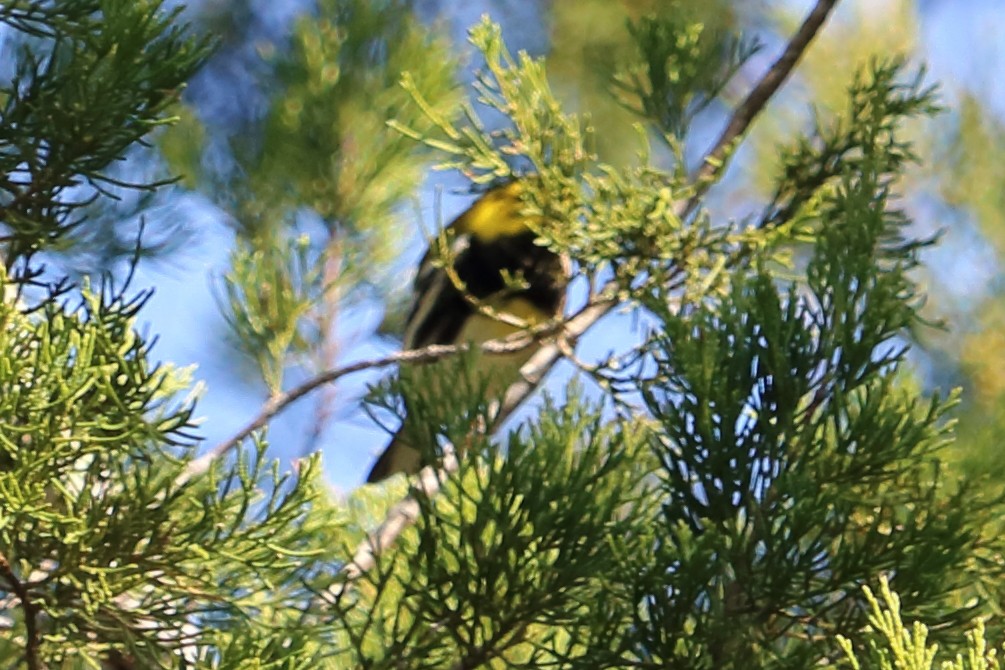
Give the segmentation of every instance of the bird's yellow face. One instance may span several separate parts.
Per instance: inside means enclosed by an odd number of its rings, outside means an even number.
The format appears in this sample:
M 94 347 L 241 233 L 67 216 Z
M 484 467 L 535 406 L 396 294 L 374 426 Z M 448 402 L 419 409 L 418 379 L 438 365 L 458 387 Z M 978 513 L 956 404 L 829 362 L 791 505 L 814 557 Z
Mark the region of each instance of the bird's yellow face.
M 489 191 L 477 201 L 453 225 L 460 234 L 468 234 L 483 242 L 491 242 L 501 238 L 515 237 L 528 231 L 528 218 L 520 213 L 524 206 L 520 197 L 524 186 L 518 181 L 514 181 Z

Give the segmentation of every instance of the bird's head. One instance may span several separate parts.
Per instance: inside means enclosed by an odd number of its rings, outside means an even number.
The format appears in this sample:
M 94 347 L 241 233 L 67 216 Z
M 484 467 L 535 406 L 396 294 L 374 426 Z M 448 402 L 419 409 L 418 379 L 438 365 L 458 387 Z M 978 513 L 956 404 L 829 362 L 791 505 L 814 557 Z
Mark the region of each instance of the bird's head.
M 521 198 L 524 188 L 524 182 L 516 180 L 487 191 L 463 214 L 458 219 L 454 225 L 458 233 L 470 235 L 482 242 L 491 242 L 501 238 L 516 237 L 530 231 L 528 224 L 533 218 L 522 213 L 525 205 Z

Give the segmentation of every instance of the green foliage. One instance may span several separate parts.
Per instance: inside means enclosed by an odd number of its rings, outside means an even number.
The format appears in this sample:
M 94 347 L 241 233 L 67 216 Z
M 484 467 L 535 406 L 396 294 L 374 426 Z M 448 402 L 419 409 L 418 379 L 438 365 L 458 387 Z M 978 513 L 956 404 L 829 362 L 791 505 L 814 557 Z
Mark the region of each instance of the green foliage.
M 40 659 L 53 663 L 100 658 L 111 649 L 123 649 L 152 666 L 165 649 L 196 648 L 232 625 L 261 636 L 263 626 L 276 625 L 277 612 L 306 597 L 299 576 L 313 550 L 302 538 L 301 519 L 314 493 L 315 461 L 305 463 L 296 482 L 270 471 L 263 444 L 228 468 L 214 467 L 205 475 L 185 481 L 179 476 L 191 460 L 193 398 L 177 399 L 177 392 L 189 386 L 188 374 L 150 363 L 149 344 L 135 329 L 134 320 L 145 299 L 85 290 L 82 303 L 71 311 L 48 299 L 29 317 L 7 303 L 0 310 L 0 345 L 7 354 L 0 369 L 0 585 L 4 613 L 18 622 L 0 654 L 11 660 L 23 653 L 30 626 L 41 631 Z M 193 634 L 185 618 L 197 617 L 210 632 Z
M 507 51 L 499 28 L 486 19 L 471 34 L 487 65 L 474 86 L 479 103 L 512 123 L 491 133 L 474 107 L 457 123 L 446 49 L 395 1 L 323 0 L 316 15 L 298 22 L 290 49 L 273 61 L 280 88 L 264 117 L 262 142 L 235 143 L 239 172 L 200 181 L 229 207 L 241 235 L 224 291 L 233 327 L 277 393 L 289 351 L 310 352 L 327 336 L 324 317 L 355 294 L 367 268 L 389 256 L 390 213 L 421 177 L 413 139 L 439 152 L 442 164 L 484 182 L 533 170 L 525 200 L 542 242 L 572 256 L 590 294 L 634 311 L 652 328 L 640 345 L 587 370 L 605 394 L 597 401 L 547 399 L 495 446 L 482 430 L 497 419 L 491 381 L 469 375 L 476 352 L 388 383 L 381 403 L 393 412 L 409 406 L 411 441 L 435 456 L 449 443 L 461 455 L 459 469 L 432 494 L 414 488 L 408 523 L 391 546 L 366 544 L 402 484 L 356 492 L 349 500 L 327 500 L 317 485 L 318 459 L 302 461 L 296 476 L 281 474 L 258 434 L 230 460 L 198 461 L 188 374 L 153 362 L 148 338 L 135 329 L 145 296 L 84 287 L 79 304 L 5 291 L 0 307 L 0 591 L 0 659 L 33 667 L 93 667 L 112 660 L 140 667 L 247 668 L 807 668 L 845 658 L 854 667 L 929 668 L 938 656 L 928 638 L 962 654 L 946 668 L 998 667 L 983 638 L 1001 634 L 994 618 L 961 645 L 957 634 L 999 605 L 1003 547 L 995 531 L 1003 506 L 944 476 L 942 453 L 951 439 L 948 399 L 919 395 L 902 371 L 923 298 L 913 279 L 925 241 L 912 239 L 894 187 L 915 150 L 900 132 L 904 120 L 934 112 L 932 92 L 897 61 L 873 63 L 854 81 L 845 117 L 820 120 L 812 137 L 794 139 L 760 224 L 739 230 L 682 204 L 703 194 L 686 175 L 681 141 L 697 110 L 711 103 L 745 55 L 739 39 L 690 19 L 639 18 L 633 25 L 642 64 L 627 81 L 650 128 L 639 131 L 639 164 L 627 169 L 601 162 L 590 147 L 601 130 L 566 112 L 550 88 L 545 61 Z M 44 98 L 50 80 L 67 87 L 62 62 L 82 66 L 79 104 L 99 105 L 109 80 L 148 97 L 114 132 L 88 111 L 79 118 L 107 132 L 66 161 L 63 174 L 97 185 L 107 164 L 155 121 L 201 52 L 147 3 L 14 3 L 0 9 L 0 19 L 30 35 L 19 86 L 4 91 L 6 107 L 37 121 L 9 126 L 12 147 L 66 147 L 74 138 L 42 124 L 48 112 L 23 106 L 27 90 L 59 111 L 62 97 Z M 64 234 L 73 205 L 50 187 L 24 212 L 13 190 L 4 214 L 8 259 L 23 258 Z M 884 607 L 859 587 L 887 574 L 902 598 L 884 592 Z M 648 131 L 670 137 L 671 169 L 648 149 Z M 155 71 L 177 79 L 159 98 L 146 86 Z M 163 59 L 130 69 L 115 59 L 131 53 Z M 29 55 L 46 45 L 78 56 L 43 60 Z M 99 38 L 54 38 L 74 26 L 89 26 Z M 306 218 L 321 221 L 322 240 L 301 233 Z M 934 624 L 906 631 L 899 612 Z M 116 29 L 125 46 L 112 48 L 99 36 Z M 375 566 L 352 564 L 373 549 Z
M 580 640 L 590 623 L 607 622 L 604 603 L 594 603 L 598 593 L 622 588 L 612 577 L 614 568 L 636 552 L 645 551 L 647 534 L 638 535 L 638 515 L 656 503 L 643 479 L 652 466 L 644 451 L 643 431 L 629 424 L 605 421 L 599 410 L 571 399 L 561 407 L 549 403 L 542 418 L 510 436 L 504 455 L 483 441 L 471 444 L 459 471 L 433 500 L 420 496 L 417 526 L 407 533 L 394 553 L 352 585 L 352 595 L 340 602 L 339 622 L 354 651 L 337 659 L 337 667 L 398 667 L 404 657 L 413 668 L 438 668 L 459 663 L 474 667 L 539 667 L 582 659 L 588 650 Z
M 290 351 L 307 351 L 312 338 L 303 332 L 309 323 L 307 317 L 317 301 L 316 288 L 322 284 L 322 268 L 313 254 L 306 235 L 293 240 L 282 237 L 280 231 L 265 230 L 254 239 L 239 239 L 231 258 L 231 266 L 224 278 L 223 287 L 225 295 L 218 300 L 225 307 L 224 315 L 235 338 L 255 360 L 271 393 L 281 392 L 285 367 Z
M 746 42 L 724 27 L 705 24 L 694 16 L 695 10 L 687 11 L 676 7 L 659 15 L 649 15 L 629 23 L 628 30 L 638 51 L 635 61 L 615 76 L 613 84 L 621 103 L 638 115 L 653 122 L 666 138 L 681 141 L 691 129 L 695 116 L 715 102 L 739 68 L 760 49 L 755 41 Z
M 0 85 L 0 175 L 0 220 L 4 229 L 5 263 L 8 268 L 39 250 L 60 247 L 70 230 L 80 223 L 81 208 L 113 186 L 152 189 L 153 183 L 123 184 L 110 175 L 108 166 L 121 159 L 125 151 L 163 122 L 182 87 L 207 55 L 207 42 L 194 39 L 176 20 L 180 9 L 164 12 L 160 1 L 98 0 L 53 3 L 36 0 L 20 0 L 0 6 L 0 22 L 20 33 L 14 77 Z
M 419 90 L 439 113 L 450 114 L 460 99 L 453 79 L 455 63 L 444 41 L 419 23 L 402 0 L 321 0 L 317 16 L 304 16 L 295 29 L 291 53 L 276 60 L 276 75 L 284 85 L 274 98 L 265 127 L 264 158 L 254 176 L 253 190 L 258 206 L 309 207 L 331 226 L 364 240 L 384 229 L 398 202 L 412 194 L 421 180 L 423 166 L 412 142 L 386 129 L 389 120 L 410 120 L 428 127 L 423 114 L 399 83 L 403 71 L 408 70 L 410 84 Z M 368 261 L 386 259 L 389 250 L 378 236 L 359 252 Z
M 896 580 L 909 581 L 910 607 L 916 612 L 936 611 L 944 622 L 969 615 L 934 605 L 968 589 L 972 581 L 970 558 L 980 552 L 980 536 L 970 524 L 978 520 L 978 508 L 966 505 L 970 491 L 949 492 L 932 457 L 949 441 L 944 415 L 953 402 L 924 401 L 897 385 L 897 369 L 903 362 L 905 349 L 896 342 L 916 317 L 918 302 L 907 274 L 919 246 L 896 237 L 902 219 L 889 210 L 879 172 L 846 176 L 845 185 L 819 208 L 819 229 L 804 291 L 780 291 L 766 272 L 753 268 L 725 299 L 686 305 L 671 313 L 664 302 L 651 305 L 663 325 L 647 347 L 656 373 L 640 380 L 647 407 L 662 425 L 652 444 L 661 459 L 665 533 L 660 539 L 643 618 L 660 626 L 662 638 L 653 641 L 640 626 L 637 649 L 653 661 L 686 667 L 745 667 L 740 659 L 768 656 L 758 667 L 806 667 L 822 654 L 833 631 L 851 632 L 858 623 L 855 586 L 880 571 L 896 571 Z M 813 612 L 812 624 L 805 624 L 805 612 Z
M 406 79 L 408 87 L 438 134 L 430 137 L 430 131 L 396 120 L 392 127 L 446 155 L 435 167 L 441 170 L 458 169 L 478 183 L 488 183 L 494 178 L 509 177 L 512 169 L 508 161 L 520 157 L 544 180 L 548 175 L 575 172 L 591 158 L 588 148 L 592 131 L 576 116 L 563 113 L 561 106 L 550 90 L 543 61 L 521 52 L 515 60 L 506 48 L 498 25 L 483 17 L 482 22 L 470 30 L 470 42 L 484 54 L 487 70 L 476 73 L 475 89 L 478 102 L 489 110 L 504 113 L 513 124 L 489 134 L 475 109 L 465 106 L 465 125 L 459 128 L 450 117 L 438 113 L 422 93 Z
M 863 590 L 870 608 L 867 638 L 868 661 L 863 664 L 849 639 L 838 635 L 838 644 L 846 656 L 847 666 L 857 670 L 864 668 L 879 670 L 930 670 L 938 666 L 942 670 L 999 670 L 1001 666 L 997 649 L 989 648 L 984 621 L 979 618 L 975 627 L 966 634 L 965 652 L 959 653 L 952 660 L 943 660 L 939 665 L 935 665 L 939 656 L 939 645 L 927 645 L 928 628 L 917 620 L 909 629 L 902 619 L 900 599 L 890 588 L 886 578 L 881 578 L 880 593 L 882 601 L 865 585 Z
M 885 168 L 892 176 L 901 173 L 908 164 L 917 160 L 909 141 L 898 138 L 897 127 L 908 119 L 920 116 L 930 116 L 941 110 L 935 99 L 935 88 L 924 84 L 924 69 L 920 70 L 908 81 L 903 80 L 904 61 L 901 57 L 885 60 L 874 60 L 868 69 L 857 71 L 849 89 L 847 111 L 826 121 L 817 120 L 812 135 L 800 139 L 782 151 L 778 185 L 760 225 L 778 224 L 798 215 L 802 207 L 812 205 L 814 195 L 837 180 L 847 170 L 870 169 L 868 155 L 859 153 L 862 148 L 883 149 L 888 164 Z
M 633 123 L 640 111 L 649 123 L 661 116 L 667 123 L 697 114 L 704 101 L 719 100 L 718 82 L 736 64 L 731 59 L 755 44 L 737 36 L 738 18 L 748 8 L 725 0 L 627 0 L 615 3 L 598 0 L 582 0 L 576 3 L 551 3 L 545 10 L 552 27 L 548 55 L 549 78 L 564 106 L 587 113 L 592 124 L 605 132 L 595 135 L 591 148 L 605 161 L 621 166 L 637 163 Z M 677 82 L 692 76 L 700 85 L 691 91 Z M 665 136 L 669 126 L 657 122 L 655 136 Z M 692 49 L 699 49 L 702 56 L 693 59 Z M 676 128 L 685 133 L 692 129 L 682 124 Z M 732 51 L 733 46 L 741 47 L 740 52 Z M 711 113 L 703 118 L 716 118 Z

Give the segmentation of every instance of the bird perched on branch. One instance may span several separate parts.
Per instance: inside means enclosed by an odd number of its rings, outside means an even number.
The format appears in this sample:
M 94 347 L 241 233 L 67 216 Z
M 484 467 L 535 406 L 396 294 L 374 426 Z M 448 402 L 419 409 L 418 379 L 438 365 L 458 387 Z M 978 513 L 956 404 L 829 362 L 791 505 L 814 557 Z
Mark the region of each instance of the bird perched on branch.
M 487 191 L 468 209 L 451 222 L 441 237 L 449 251 L 443 254 L 435 243 L 422 259 L 414 284 L 414 299 L 407 319 L 403 344 L 405 349 L 416 349 L 435 344 L 481 343 L 500 338 L 561 316 L 569 273 L 568 259 L 535 242 L 538 235 L 527 225 L 530 221 L 521 198 L 525 182 L 513 181 Z M 370 471 L 367 482 L 377 482 L 399 472 L 416 473 L 423 465 L 419 450 L 407 443 L 404 427 L 398 431 Z M 490 381 L 491 392 L 500 392 L 517 379 L 519 369 L 539 347 L 534 344 L 513 353 L 478 357 L 478 368 Z

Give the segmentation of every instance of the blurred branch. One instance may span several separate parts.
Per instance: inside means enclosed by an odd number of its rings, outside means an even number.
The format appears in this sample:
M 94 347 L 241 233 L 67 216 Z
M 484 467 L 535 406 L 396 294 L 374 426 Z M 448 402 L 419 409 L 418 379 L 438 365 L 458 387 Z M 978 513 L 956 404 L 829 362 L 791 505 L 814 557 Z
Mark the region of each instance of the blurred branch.
M 683 218 L 692 213 L 703 195 L 722 173 L 736 142 L 747 130 L 756 116 L 760 113 L 791 73 L 799 60 L 839 0 L 818 0 L 817 4 L 791 39 L 782 54 L 761 78 L 744 100 L 734 111 L 733 115 L 712 149 L 705 157 L 692 179 L 695 189 L 693 194 L 676 213 Z
M 291 405 L 321 387 L 349 375 L 368 370 L 381 368 L 404 363 L 427 363 L 469 350 L 470 344 L 455 345 L 432 345 L 422 348 L 398 352 L 384 357 L 364 360 L 318 374 L 286 392 L 276 394 L 267 401 L 256 416 L 230 438 L 218 444 L 205 454 L 191 462 L 178 478 L 176 483 L 180 485 L 207 471 L 213 462 L 221 458 Z M 529 347 L 539 340 L 557 332 L 579 332 L 583 332 L 573 327 L 581 321 L 584 314 L 590 313 L 601 303 L 595 302 L 589 304 L 567 321 L 552 321 L 520 333 L 516 333 L 505 338 L 488 341 L 479 345 L 479 349 L 488 355 L 502 355 L 517 352 Z M 613 302 L 608 301 L 603 303 L 609 307 Z

